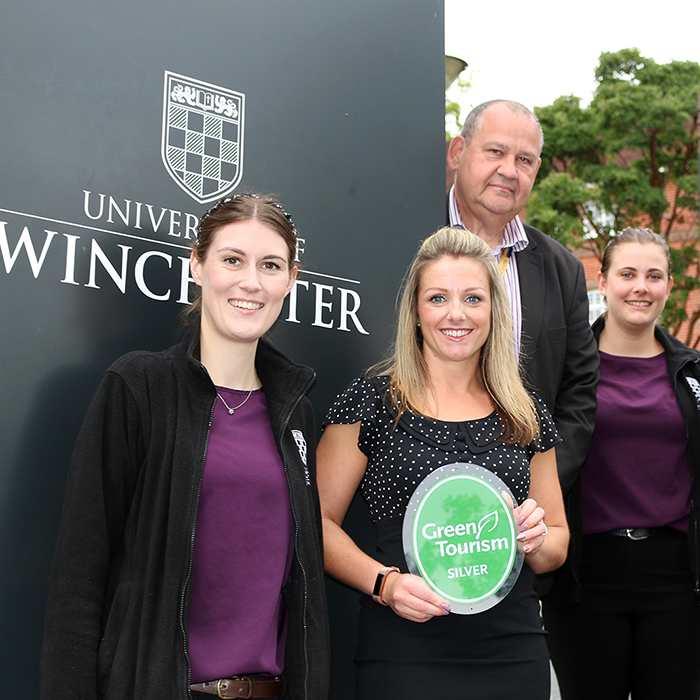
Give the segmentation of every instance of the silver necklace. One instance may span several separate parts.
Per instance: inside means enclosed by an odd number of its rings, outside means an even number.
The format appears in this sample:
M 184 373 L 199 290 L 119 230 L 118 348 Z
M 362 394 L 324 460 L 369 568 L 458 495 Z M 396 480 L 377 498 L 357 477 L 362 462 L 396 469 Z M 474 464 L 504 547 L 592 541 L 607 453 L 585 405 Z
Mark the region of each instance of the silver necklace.
M 246 397 L 242 403 L 235 407 L 231 408 L 217 390 L 217 395 L 224 405 L 228 411 L 229 415 L 234 415 L 235 411 L 241 408 L 248 400 L 252 394 L 254 389 L 251 389 L 249 393 Z

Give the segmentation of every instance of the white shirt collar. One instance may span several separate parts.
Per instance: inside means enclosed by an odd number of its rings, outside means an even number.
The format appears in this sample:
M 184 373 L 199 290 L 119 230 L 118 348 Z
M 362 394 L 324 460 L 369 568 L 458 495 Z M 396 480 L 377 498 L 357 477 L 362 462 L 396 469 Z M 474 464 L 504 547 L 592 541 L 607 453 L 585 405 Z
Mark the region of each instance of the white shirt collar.
M 504 248 L 512 246 L 516 252 L 522 251 L 530 243 L 523 225 L 517 214 L 511 221 L 506 224 L 502 244 L 493 251 L 498 252 Z M 461 218 L 455 196 L 455 189 L 453 184 L 449 192 L 448 199 L 448 209 L 450 226 L 457 228 L 467 229 Z

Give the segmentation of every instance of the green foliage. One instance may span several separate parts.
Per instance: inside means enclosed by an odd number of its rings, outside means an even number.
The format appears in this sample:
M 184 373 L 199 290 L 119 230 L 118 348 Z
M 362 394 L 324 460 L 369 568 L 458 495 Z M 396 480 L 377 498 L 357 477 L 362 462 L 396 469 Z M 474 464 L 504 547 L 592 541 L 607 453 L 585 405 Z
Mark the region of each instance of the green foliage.
M 697 270 L 698 152 L 698 96 L 700 92 L 700 64 L 689 61 L 660 64 L 631 48 L 601 54 L 596 72 L 597 89 L 589 106 L 582 109 L 580 98 L 571 95 L 559 97 L 552 105 L 534 109 L 544 129 L 545 141 L 538 180 L 527 208 L 528 221 L 572 248 L 584 247 L 600 258 L 608 239 L 626 226 L 648 226 L 670 240 L 680 227 L 694 224 L 693 234 L 682 249 L 673 251 L 675 287 L 667 307 L 665 322 L 672 332 L 678 332 L 680 325 L 688 316 L 685 306 L 691 290 L 700 287 L 698 274 L 687 275 L 688 270 Z M 688 344 L 697 345 L 697 338 L 682 338 Z
M 692 243 L 688 243 L 679 248 L 671 248 L 671 273 L 674 279 L 674 285 L 663 315 L 664 325 L 672 330 L 679 328 L 683 322 L 689 319 L 687 308 L 688 298 L 692 290 L 698 288 L 698 277 L 686 273 L 698 262 L 698 251 Z M 686 342 L 696 347 L 699 339 L 695 338 L 695 343 L 690 338 Z M 696 309 L 692 312 L 696 319 L 700 314 L 700 310 Z
M 541 230 L 545 231 L 565 245 L 575 248 L 580 247 L 586 232 L 587 218 L 581 216 L 587 203 L 598 194 L 596 186 L 590 186 L 578 178 L 571 178 L 568 174 L 552 172 L 532 194 L 528 206 L 528 222 Z
M 461 102 L 467 92 L 471 87 L 471 76 L 465 77 L 463 72 L 449 91 L 450 97 L 446 91 L 445 100 L 445 139 L 448 142 L 461 132 L 463 122 Z

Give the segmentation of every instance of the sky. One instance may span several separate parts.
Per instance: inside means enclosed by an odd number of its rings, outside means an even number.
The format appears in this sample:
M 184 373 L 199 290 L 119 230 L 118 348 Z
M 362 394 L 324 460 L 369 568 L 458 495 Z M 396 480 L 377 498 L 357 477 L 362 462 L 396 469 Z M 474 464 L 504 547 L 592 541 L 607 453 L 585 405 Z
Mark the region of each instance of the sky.
M 700 0 L 678 0 L 674 3 L 656 2 L 646 6 L 619 0 L 589 0 L 584 3 L 571 4 L 550 0 L 482 2 L 475 0 L 445 0 L 445 54 L 464 59 L 469 65 L 462 77 L 471 76 L 472 87 L 460 101 L 465 115 L 471 107 L 487 100 L 500 98 L 518 101 L 530 108 L 549 105 L 559 96 L 572 94 L 581 98 L 583 106 L 588 105 L 595 87 L 594 74 L 601 52 L 637 47 L 642 55 L 663 64 L 675 59 L 700 62 Z

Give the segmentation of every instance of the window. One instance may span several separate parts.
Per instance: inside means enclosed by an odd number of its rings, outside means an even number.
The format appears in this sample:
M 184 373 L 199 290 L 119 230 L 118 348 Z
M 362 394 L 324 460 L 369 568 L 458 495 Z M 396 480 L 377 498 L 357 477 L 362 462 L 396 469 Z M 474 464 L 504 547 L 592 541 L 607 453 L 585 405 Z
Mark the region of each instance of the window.
M 593 323 L 606 309 L 606 305 L 603 297 L 599 290 L 588 291 L 589 313 L 589 323 Z

